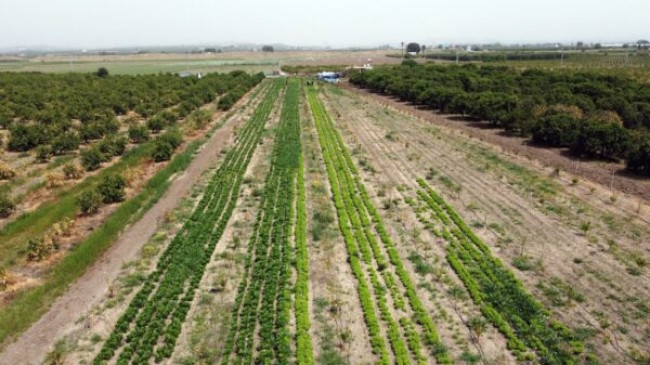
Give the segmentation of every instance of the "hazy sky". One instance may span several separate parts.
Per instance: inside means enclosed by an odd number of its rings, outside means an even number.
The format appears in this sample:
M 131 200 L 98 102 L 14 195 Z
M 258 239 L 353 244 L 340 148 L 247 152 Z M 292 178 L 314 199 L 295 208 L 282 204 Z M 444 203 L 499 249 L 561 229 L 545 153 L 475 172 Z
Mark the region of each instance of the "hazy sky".
M 121 46 L 251 43 L 282 43 L 286 44 L 341 47 L 352 46 L 396 45 L 402 40 L 433 44 L 440 42 L 499 42 L 510 43 L 554 41 L 568 42 L 581 40 L 597 42 L 630 41 L 650 37 L 650 0 L 356 0 L 300 1 L 282 0 L 270 1 L 252 0 L 0 0 L 0 48 L 43 45 L 63 47 L 95 48 Z

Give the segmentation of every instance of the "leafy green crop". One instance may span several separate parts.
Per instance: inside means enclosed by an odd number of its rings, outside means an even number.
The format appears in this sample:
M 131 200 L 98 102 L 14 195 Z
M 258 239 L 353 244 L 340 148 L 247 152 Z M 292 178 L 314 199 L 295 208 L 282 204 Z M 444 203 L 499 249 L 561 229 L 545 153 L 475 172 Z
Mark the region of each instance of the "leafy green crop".
M 485 318 L 493 324 L 506 338 L 508 347 L 520 360 L 531 360 L 537 357 L 542 364 L 574 364 L 585 360 L 592 364 L 594 359 L 592 354 L 584 354 L 584 344 L 570 329 L 558 321 L 552 319 L 549 311 L 530 294 L 526 290 L 523 285 L 501 261 L 492 255 L 489 248 L 469 227 L 455 210 L 440 197 L 423 179 L 419 179 L 418 183 L 422 189 L 417 192 L 425 207 L 431 211 L 434 222 L 426 219 L 418 212 L 420 218 L 427 227 L 439 227 L 430 231 L 447 242 L 447 260 L 467 289 L 471 298 L 480 308 Z
M 94 360 L 94 364 L 101 364 L 114 358 L 118 350 L 122 349 L 117 358 L 117 364 L 148 364 L 153 356 L 158 361 L 170 357 L 205 269 L 235 207 L 243 176 L 262 135 L 264 128 L 280 89 L 279 84 L 276 82 L 257 108 L 254 114 L 241 131 L 235 145 L 227 154 L 224 161 L 211 180 L 202 199 L 191 216 L 186 222 L 160 258 L 155 271 L 149 275 L 144 285 L 132 300 L 126 311 L 119 319 L 100 352 Z
M 378 212 L 367 193 L 358 171 L 339 134 L 336 130 L 314 88 L 309 88 L 308 98 L 318 133 L 339 220 L 339 227 L 344 239 L 352 272 L 357 280 L 357 288 L 365 321 L 370 335 L 371 348 L 378 358 L 377 363 L 388 364 L 392 362 L 380 326 L 379 319 L 386 325 L 386 332 L 395 363 L 408 364 L 413 360 L 419 364 L 428 362 L 421 352 L 420 339 L 415 333 L 414 326 L 418 325 L 423 335 L 423 339 L 438 363 L 447 364 L 451 363 L 448 353 L 441 341 L 434 324 L 419 298 L 409 274 L 403 264 Z M 408 303 L 413 317 L 401 314 L 409 312 L 403 302 Z M 398 287 L 406 293 L 406 301 L 402 295 Z M 391 303 L 387 299 L 387 293 L 391 298 Z M 394 314 L 401 317 L 396 321 Z

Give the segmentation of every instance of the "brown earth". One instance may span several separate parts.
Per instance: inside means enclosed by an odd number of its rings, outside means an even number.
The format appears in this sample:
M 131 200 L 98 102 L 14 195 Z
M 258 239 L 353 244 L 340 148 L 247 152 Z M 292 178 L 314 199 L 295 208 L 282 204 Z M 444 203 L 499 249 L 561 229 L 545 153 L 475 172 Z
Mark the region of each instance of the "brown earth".
M 40 363 L 57 340 L 73 330 L 77 325 L 76 321 L 82 313 L 87 313 L 107 294 L 110 285 L 120 273 L 123 264 L 136 258 L 142 247 L 155 232 L 158 222 L 179 203 L 206 169 L 210 167 L 221 152 L 221 148 L 232 136 L 233 130 L 241 120 L 232 117 L 218 130 L 212 136 L 200 150 L 188 168 L 181 174 L 176 176 L 165 194 L 139 221 L 128 227 L 106 253 L 81 277 L 74 282 L 65 294 L 55 301 L 48 312 L 35 323 L 14 342 L 8 345 L 0 355 L 0 364 L 4 365 Z M 248 97 L 244 97 L 234 108 L 239 108 Z

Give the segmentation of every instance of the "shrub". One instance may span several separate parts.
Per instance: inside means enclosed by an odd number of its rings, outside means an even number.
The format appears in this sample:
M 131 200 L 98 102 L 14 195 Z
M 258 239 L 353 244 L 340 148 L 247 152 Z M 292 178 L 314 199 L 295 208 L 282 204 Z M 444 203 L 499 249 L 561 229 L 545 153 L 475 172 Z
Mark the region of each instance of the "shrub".
M 0 194 L 0 217 L 4 218 L 8 216 L 13 212 L 15 208 L 15 204 L 11 198 L 10 198 L 5 194 Z
M 204 129 L 210 120 L 212 116 L 210 112 L 206 110 L 200 109 L 191 113 L 188 117 L 188 122 L 192 128 L 197 130 Z
M 150 137 L 150 133 L 148 129 L 144 126 L 135 125 L 135 124 L 130 126 L 128 131 L 129 139 L 134 143 L 141 143 L 147 141 Z
M 101 205 L 102 201 L 102 197 L 97 191 L 93 190 L 87 190 L 82 193 L 77 197 L 77 201 L 79 205 L 80 209 L 83 214 L 95 214 L 99 209 Z
M 83 167 L 86 171 L 92 171 L 96 170 L 101 167 L 101 163 L 105 160 L 104 154 L 96 147 L 91 147 L 81 152 L 81 163 Z
M 168 110 L 164 110 L 158 114 L 159 117 L 163 119 L 166 123 L 166 125 L 171 125 L 175 123 L 177 121 L 178 117 L 176 114 L 171 111 Z
M 56 173 L 47 173 L 45 177 L 46 183 L 46 187 L 49 189 L 53 189 L 62 186 L 64 182 L 64 177 L 62 174 Z
M 8 180 L 14 178 L 16 175 L 15 171 L 7 165 L 0 163 L 0 180 Z
M 125 194 L 124 188 L 126 187 L 126 181 L 123 176 L 117 174 L 113 174 L 105 177 L 103 181 L 98 186 L 97 190 L 102 197 L 102 201 L 108 204 L 124 200 Z
M 12 151 L 22 152 L 27 151 L 37 146 L 49 142 L 49 134 L 47 130 L 44 126 L 36 124 L 33 125 L 17 124 L 10 129 L 11 133 L 8 145 L 8 149 Z
M 80 136 L 80 139 L 87 143 L 93 140 L 101 139 L 105 134 L 105 130 L 103 126 L 98 123 L 94 122 L 95 123 L 87 123 L 82 126 L 79 132 Z
M 591 120 L 583 124 L 579 133 L 570 147 L 572 152 L 579 156 L 599 157 L 606 159 L 614 159 L 623 158 L 629 149 L 631 140 L 630 133 L 624 127 L 619 124 L 611 123 L 605 123 Z
M 627 169 L 643 175 L 650 175 L 650 135 L 637 136 L 631 146 L 633 146 L 627 156 Z
M 247 91 L 240 88 L 236 88 L 231 90 L 220 98 L 217 104 L 218 109 L 224 111 L 229 110 L 245 93 Z
M 75 150 L 79 148 L 80 138 L 78 134 L 73 132 L 67 132 L 53 138 L 51 145 L 51 150 L 54 155 L 61 155 Z
M 65 179 L 69 180 L 78 179 L 83 175 L 83 171 L 82 168 L 77 165 L 73 163 L 68 163 L 70 164 L 67 164 L 63 167 L 63 171 Z
M 99 122 L 103 129 L 105 135 L 110 134 L 115 134 L 119 132 L 120 126 L 120 122 L 113 116 Z
M 55 248 L 53 241 L 49 238 L 46 239 L 42 238 L 29 238 L 27 245 L 28 252 L 27 253 L 27 257 L 29 261 L 40 261 L 50 256 L 54 252 Z
M 155 115 L 154 117 L 148 119 L 146 123 L 147 128 L 153 132 L 153 133 L 157 133 L 164 129 L 167 125 L 166 121 L 163 117 L 159 115 Z
M 36 148 L 36 159 L 38 162 L 43 163 L 48 162 L 52 154 L 52 151 L 49 145 L 41 145 Z
M 107 136 L 98 144 L 99 151 L 107 157 L 120 156 L 125 152 L 126 146 L 128 142 L 125 137 Z
M 178 148 L 182 143 L 183 141 L 183 136 L 181 131 L 177 129 L 172 130 L 168 131 L 167 132 L 161 135 L 158 139 L 165 142 L 169 143 L 172 147 L 174 149 Z
M 580 129 L 580 121 L 572 116 L 567 114 L 557 114 L 539 119 L 532 127 L 532 139 L 534 143 L 554 147 L 567 147 L 573 144 Z
M 155 141 L 154 146 L 152 153 L 152 158 L 157 162 L 165 161 L 170 160 L 173 154 L 174 148 L 166 141 L 160 139 Z
M 99 77 L 104 78 L 108 76 L 109 76 L 109 72 L 105 67 L 101 67 L 97 70 L 96 75 Z

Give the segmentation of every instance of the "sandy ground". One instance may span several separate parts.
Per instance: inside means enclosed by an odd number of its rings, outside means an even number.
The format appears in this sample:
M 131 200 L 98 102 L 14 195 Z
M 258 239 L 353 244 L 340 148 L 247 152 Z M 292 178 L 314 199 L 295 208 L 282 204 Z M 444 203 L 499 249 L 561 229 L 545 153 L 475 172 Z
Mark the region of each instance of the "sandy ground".
M 40 363 L 57 340 L 74 329 L 81 313 L 86 313 L 104 297 L 107 292 L 109 283 L 117 277 L 124 263 L 134 259 L 142 247 L 156 230 L 157 223 L 176 206 L 182 197 L 186 195 L 192 186 L 220 152 L 223 145 L 230 137 L 233 129 L 239 120 L 231 119 L 215 132 L 208 142 L 204 145 L 191 164 L 181 175 L 176 177 L 162 198 L 137 222 L 126 229 L 120 237 L 103 256 L 100 260 L 72 285 L 66 293 L 55 301 L 50 309 L 39 321 L 35 323 L 17 340 L 9 345 L 0 356 L 0 364 L 31 364 Z
M 350 149 L 361 148 L 363 156 L 378 174 L 391 182 L 393 188 L 406 186 L 405 194 L 416 178 L 426 176 L 430 167 L 438 172 L 433 184 L 468 222 L 482 224 L 474 230 L 489 244 L 494 253 L 508 265 L 522 253 L 539 263 L 539 268 L 529 271 L 513 270 L 531 292 L 549 307 L 556 316 L 571 326 L 593 330 L 597 353 L 605 362 L 622 364 L 631 362 L 629 355 L 635 350 L 646 351 L 647 337 L 650 330 L 647 303 L 650 298 L 649 274 L 645 268 L 650 250 L 646 239 L 650 230 L 643 212 L 632 214 L 623 202 L 604 204 L 601 197 L 605 187 L 590 183 L 597 191 L 585 194 L 581 181 L 576 188 L 555 177 L 550 183 L 557 191 L 555 195 L 542 197 L 529 190 L 518 179 L 479 157 L 476 151 L 487 149 L 506 159 L 530 168 L 543 181 L 550 180 L 547 169 L 503 153 L 499 149 L 472 139 L 444 127 L 432 129 L 428 122 L 400 113 L 400 109 L 383 107 L 374 97 L 341 96 L 331 92 L 331 115 L 341 115 L 339 125 L 350 130 L 344 137 Z M 558 305 L 540 289 L 539 284 L 548 285 L 553 281 L 562 283 L 573 290 L 574 298 L 565 298 L 565 293 L 560 294 L 565 303 Z M 442 174 L 461 187 L 459 191 L 453 191 L 437 180 Z M 630 273 L 631 264 L 625 257 L 634 257 L 640 265 L 638 273 Z M 585 221 L 592 222 L 587 234 L 580 232 L 579 225 Z M 369 178 L 369 186 L 377 185 L 376 178 Z

